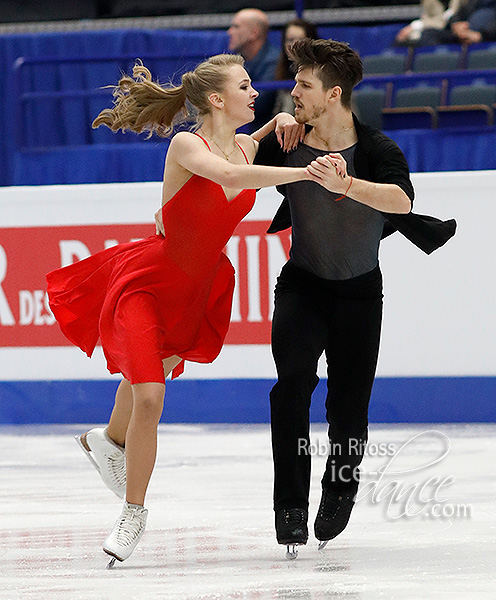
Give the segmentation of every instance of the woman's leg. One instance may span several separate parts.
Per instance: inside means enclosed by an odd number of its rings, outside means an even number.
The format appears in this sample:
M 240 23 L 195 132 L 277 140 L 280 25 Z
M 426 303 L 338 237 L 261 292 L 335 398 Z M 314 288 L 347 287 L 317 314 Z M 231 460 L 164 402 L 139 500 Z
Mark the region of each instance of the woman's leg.
M 133 401 L 131 384 L 124 378 L 119 385 L 116 392 L 114 405 L 107 429 L 107 433 L 111 440 L 121 447 L 125 447 L 125 440 L 128 426 L 132 411 Z M 80 442 L 89 453 L 91 450 L 86 440 L 87 432 L 80 436 Z
M 157 429 L 163 409 L 165 384 L 152 382 L 132 385 L 133 406 L 125 440 L 126 444 L 126 465 L 127 479 L 126 498 L 129 503 L 143 505 L 148 484 L 155 464 L 157 447 Z M 165 375 L 167 376 L 182 359 L 173 355 L 163 361 Z
M 127 479 L 126 498 L 129 503 L 143 505 L 149 481 L 155 464 L 157 445 L 157 428 L 162 412 L 165 389 L 165 385 L 161 383 L 140 383 L 132 385 L 133 401 L 133 409 L 126 436 L 126 465 Z
M 124 378 L 119 385 L 116 394 L 114 407 L 108 424 L 107 432 L 110 438 L 119 445 L 124 447 L 128 428 L 132 413 L 133 405 L 132 385 Z

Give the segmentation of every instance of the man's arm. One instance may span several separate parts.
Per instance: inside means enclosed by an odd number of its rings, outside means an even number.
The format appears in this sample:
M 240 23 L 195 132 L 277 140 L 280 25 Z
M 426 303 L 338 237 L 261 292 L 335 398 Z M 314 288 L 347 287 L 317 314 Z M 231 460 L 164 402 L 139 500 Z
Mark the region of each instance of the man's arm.
M 347 197 L 384 213 L 407 214 L 411 209 L 411 199 L 402 187 L 395 181 L 388 182 L 370 181 L 351 177 L 346 170 L 346 162 L 340 154 L 330 154 L 316 158 L 308 168 L 315 179 L 313 180 L 332 192 L 340 194 L 340 199 Z

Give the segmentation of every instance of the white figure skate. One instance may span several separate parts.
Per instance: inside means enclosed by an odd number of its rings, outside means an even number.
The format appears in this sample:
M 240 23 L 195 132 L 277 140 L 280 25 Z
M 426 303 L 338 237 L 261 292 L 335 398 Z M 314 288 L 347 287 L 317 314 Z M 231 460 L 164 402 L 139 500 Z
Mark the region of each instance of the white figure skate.
M 90 448 L 89 452 L 82 441 L 84 434 L 75 437 L 82 450 L 99 473 L 105 485 L 122 500 L 125 496 L 126 490 L 126 473 L 125 450 L 117 444 L 109 437 L 106 429 L 102 428 L 95 428 L 87 431 L 85 443 Z
M 112 531 L 105 541 L 103 547 L 104 552 L 112 557 L 106 568 L 112 568 L 116 560 L 121 562 L 129 558 L 144 533 L 146 525 L 148 510 L 141 506 L 125 502 L 122 512 L 115 524 Z

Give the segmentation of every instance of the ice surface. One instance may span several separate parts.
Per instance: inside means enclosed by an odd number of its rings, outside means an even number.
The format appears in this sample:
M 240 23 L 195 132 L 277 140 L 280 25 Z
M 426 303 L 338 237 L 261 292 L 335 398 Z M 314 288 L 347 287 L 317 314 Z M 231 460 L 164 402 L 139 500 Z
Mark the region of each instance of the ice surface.
M 372 426 L 369 442 L 370 454 L 365 458 L 360 496 L 347 529 L 319 553 L 311 530 L 308 546 L 301 547 L 297 561 L 285 560 L 285 548 L 276 544 L 273 528 L 270 433 L 268 425 L 161 425 L 159 453 L 147 500 L 149 515 L 146 533 L 132 557 L 109 571 L 104 568 L 108 560 L 100 548 L 121 508 L 119 500 L 101 484 L 97 474 L 72 438 L 86 426 L 0 426 L 0 599 L 179 599 L 183 600 L 256 599 L 353 600 L 451 598 L 496 598 L 495 562 L 496 548 L 496 425 L 436 425 Z M 314 455 L 310 513 L 310 531 L 320 497 L 320 480 L 325 460 L 325 426 L 316 424 L 312 429 L 313 448 L 321 451 Z M 389 449 L 391 456 L 371 456 Z

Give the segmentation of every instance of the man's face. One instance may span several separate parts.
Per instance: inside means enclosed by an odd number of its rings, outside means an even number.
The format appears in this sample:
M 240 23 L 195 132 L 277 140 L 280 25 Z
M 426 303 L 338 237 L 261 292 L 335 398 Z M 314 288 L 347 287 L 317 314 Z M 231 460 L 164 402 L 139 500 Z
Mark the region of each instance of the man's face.
M 291 92 L 295 105 L 295 119 L 300 123 L 306 123 L 313 125 L 315 120 L 327 111 L 328 107 L 328 92 L 323 89 L 322 81 L 320 79 L 311 68 L 303 68 L 297 74 L 295 78 L 296 84 Z
M 250 41 L 256 37 L 256 33 L 255 29 L 248 18 L 245 16 L 238 14 L 234 16 L 234 17 L 228 30 L 229 42 L 229 50 L 233 52 L 240 52 L 246 43 Z

